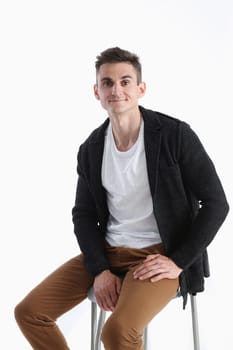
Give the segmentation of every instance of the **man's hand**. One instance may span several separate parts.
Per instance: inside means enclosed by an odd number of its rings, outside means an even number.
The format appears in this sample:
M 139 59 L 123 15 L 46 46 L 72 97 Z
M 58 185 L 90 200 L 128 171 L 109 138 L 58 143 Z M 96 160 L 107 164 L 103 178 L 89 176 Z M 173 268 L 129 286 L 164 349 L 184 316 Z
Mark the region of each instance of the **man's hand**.
M 95 277 L 94 284 L 93 283 L 94 292 L 96 299 L 97 303 L 100 307 L 101 308 L 106 311 L 113 311 L 115 307 L 118 300 L 119 294 L 120 294 L 121 284 L 122 283 L 120 278 L 110 272 L 110 270 L 105 270 Z
M 153 255 L 148 255 L 147 257 L 142 264 L 142 265 L 135 270 L 133 275 L 135 279 L 145 280 L 146 279 L 150 279 L 151 282 L 156 282 L 162 279 L 166 278 L 170 279 L 174 279 L 178 277 L 182 271 L 182 269 L 177 266 L 172 260 L 165 256 L 160 254 L 151 254 Z

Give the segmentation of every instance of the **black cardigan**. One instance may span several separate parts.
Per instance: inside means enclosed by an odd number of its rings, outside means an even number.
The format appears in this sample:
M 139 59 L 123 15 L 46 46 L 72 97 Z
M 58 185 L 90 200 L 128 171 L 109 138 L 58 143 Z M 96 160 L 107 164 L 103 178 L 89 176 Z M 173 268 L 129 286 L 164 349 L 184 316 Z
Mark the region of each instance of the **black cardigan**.
M 196 293 L 204 290 L 204 277 L 209 276 L 208 261 L 206 248 L 212 240 L 223 222 L 228 212 L 229 208 L 222 186 L 213 164 L 197 136 L 188 125 L 184 122 L 166 115 L 146 109 L 140 106 L 140 110 L 144 120 L 144 139 L 149 183 L 153 202 L 154 214 L 156 218 L 166 255 L 172 259 L 176 264 L 184 270 L 180 277 L 181 292 L 186 303 L 187 293 Z M 109 215 L 106 200 L 106 194 L 101 182 L 101 171 L 105 132 L 109 122 L 108 118 L 101 126 L 94 130 L 84 143 L 80 146 L 78 154 L 78 181 L 75 204 L 72 213 L 75 233 L 81 250 L 83 252 L 86 269 L 95 276 L 103 270 L 111 268 L 105 256 L 104 247 L 106 226 Z

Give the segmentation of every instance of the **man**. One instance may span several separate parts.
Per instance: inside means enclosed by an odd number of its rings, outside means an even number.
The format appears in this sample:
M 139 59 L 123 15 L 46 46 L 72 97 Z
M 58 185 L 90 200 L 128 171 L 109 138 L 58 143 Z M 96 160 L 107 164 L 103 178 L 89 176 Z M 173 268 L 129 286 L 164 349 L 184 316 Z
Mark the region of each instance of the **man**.
M 96 59 L 96 83 L 94 87 L 94 94 L 108 114 L 108 119 L 88 137 L 80 147 L 78 154 L 78 181 L 75 205 L 72 212 L 75 232 L 82 254 L 70 260 L 54 272 L 32 291 L 16 308 L 15 313 L 18 324 L 34 350 L 61 350 L 70 349 L 54 322 L 58 317 L 78 304 L 87 297 L 88 288 L 93 284 L 97 302 L 102 309 L 113 311 L 103 328 L 102 339 L 106 350 L 143 349 L 142 338 L 143 329 L 148 323 L 175 295 L 180 287 L 185 306 L 187 293 L 196 293 L 204 290 L 204 277 L 208 275 L 208 261 L 206 249 L 223 222 L 229 209 L 225 194 L 213 164 L 196 135 L 185 122 L 139 106 L 138 101 L 146 93 L 146 86 L 141 77 L 141 65 L 136 55 L 118 47 L 105 50 Z

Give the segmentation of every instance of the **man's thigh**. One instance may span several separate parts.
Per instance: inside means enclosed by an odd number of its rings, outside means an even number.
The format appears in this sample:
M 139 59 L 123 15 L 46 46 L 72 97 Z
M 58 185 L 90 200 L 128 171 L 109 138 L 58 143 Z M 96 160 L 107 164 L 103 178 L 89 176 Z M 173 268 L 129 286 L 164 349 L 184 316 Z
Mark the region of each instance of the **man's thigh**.
M 84 267 L 83 260 L 83 256 L 81 255 L 71 259 L 62 265 L 47 277 L 27 295 L 23 301 L 24 305 L 30 308 L 34 313 L 37 312 L 48 315 L 52 318 L 55 319 L 78 304 L 87 297 L 87 291 L 93 282 L 93 278 L 90 273 L 88 273 Z
M 116 308 L 111 317 L 116 317 L 129 328 L 134 328 L 142 332 L 144 328 L 156 314 L 157 314 L 167 305 L 170 300 L 174 298 L 177 292 L 179 285 L 178 279 L 164 279 L 153 283 L 148 280 L 143 280 L 143 281 L 133 278 L 133 268 L 126 275 L 122 285 L 122 287 Z

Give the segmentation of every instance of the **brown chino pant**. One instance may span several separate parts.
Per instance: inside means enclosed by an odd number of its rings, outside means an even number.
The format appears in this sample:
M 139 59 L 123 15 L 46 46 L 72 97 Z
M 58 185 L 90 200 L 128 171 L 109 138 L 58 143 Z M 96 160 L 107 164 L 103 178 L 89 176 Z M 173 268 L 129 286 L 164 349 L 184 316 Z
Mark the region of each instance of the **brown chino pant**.
M 116 273 L 126 273 L 122 286 L 119 299 L 116 307 L 105 323 L 102 334 L 102 341 L 106 350 L 143 350 L 142 338 L 143 330 L 149 322 L 176 294 L 178 287 L 178 279 L 164 279 L 158 282 L 153 283 L 148 280 L 141 281 L 133 279 L 132 273 L 149 254 L 163 253 L 163 249 L 161 244 L 141 249 L 137 249 L 120 247 L 111 247 L 106 244 L 106 253 L 111 266 L 112 271 Z M 69 350 L 67 343 L 55 322 L 60 316 L 74 307 L 84 300 L 87 296 L 88 290 L 93 283 L 93 276 L 84 269 L 83 256 L 79 255 L 65 263 L 51 274 L 27 295 L 15 308 L 15 315 L 17 323 L 34 350 Z M 81 344 L 79 349 L 83 350 Z

